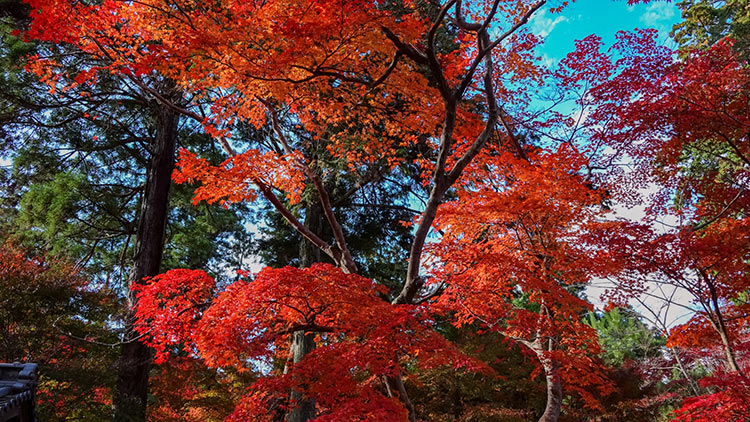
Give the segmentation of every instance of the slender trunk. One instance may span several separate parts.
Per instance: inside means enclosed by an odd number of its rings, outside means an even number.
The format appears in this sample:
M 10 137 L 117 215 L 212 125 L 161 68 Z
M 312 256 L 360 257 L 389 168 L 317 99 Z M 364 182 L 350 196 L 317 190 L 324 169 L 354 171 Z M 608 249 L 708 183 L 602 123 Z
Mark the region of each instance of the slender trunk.
M 551 354 L 555 348 L 555 340 L 552 338 L 542 339 L 541 328 L 541 319 L 540 324 L 537 329 L 536 340 L 532 343 L 526 344 L 535 352 L 544 371 L 545 375 L 547 399 L 544 412 L 538 422 L 557 422 L 561 414 L 562 396 L 562 387 L 560 375 L 560 363 L 551 357 Z M 540 305 L 540 317 L 552 318 L 552 311 L 548 308 L 543 300 Z M 550 262 L 546 257 L 544 260 L 544 270 L 546 275 L 550 270 Z
M 315 401 L 310 399 L 305 400 L 302 394 L 296 390 L 292 390 L 290 396 L 290 405 L 294 406 L 289 413 L 287 419 L 288 422 L 306 422 L 315 417 Z M 299 364 L 305 356 L 314 350 L 315 346 L 314 338 L 316 334 L 302 331 L 297 331 L 292 334 L 291 352 L 293 364 Z M 307 205 L 304 224 L 311 232 L 318 236 L 322 236 L 323 224 L 323 210 L 321 205 L 317 203 Z M 322 257 L 320 249 L 307 240 L 303 238 L 300 247 L 300 267 L 305 268 L 322 261 Z
M 687 381 L 695 396 L 701 395 L 700 388 L 692 377 L 687 370 L 679 354 L 679 349 L 675 347 L 668 347 L 668 348 L 674 357 L 680 371 L 683 375 Z
M 145 191 L 140 210 L 136 238 L 134 262 L 129 277 L 129 285 L 141 283 L 144 277 L 159 275 L 162 258 L 167 218 L 169 193 L 174 162 L 178 117 L 174 111 L 166 107 L 156 109 L 156 133 L 151 148 L 151 154 L 146 180 Z M 138 340 L 136 332 L 132 329 L 133 315 L 136 299 L 129 289 L 128 296 L 129 310 L 126 319 L 125 336 L 120 359 L 117 365 L 117 380 L 113 403 L 115 422 L 145 422 L 148 388 L 148 378 L 151 362 L 151 350 Z
M 390 397 L 395 397 L 399 399 L 407 410 L 410 422 L 416 422 L 416 412 L 406 390 L 400 375 L 394 376 L 385 376 L 385 383 Z
M 742 373 L 742 372 L 736 358 L 730 339 L 726 330 L 726 328 L 723 324 L 721 325 L 722 329 L 718 331 L 722 342 L 728 367 L 731 372 L 735 372 Z
M 735 352 L 734 352 L 731 341 L 729 337 L 728 330 L 719 303 L 715 285 L 704 272 L 700 273 L 703 275 L 709 289 L 716 319 L 712 324 L 720 336 L 723 346 L 728 367 L 731 372 L 737 372 L 741 374 L 742 372 L 736 360 Z
M 558 364 L 548 357 L 540 355 L 540 359 L 545 372 L 547 396 L 547 400 L 544 412 L 538 422 L 557 422 L 561 413 L 562 395 L 562 388 Z

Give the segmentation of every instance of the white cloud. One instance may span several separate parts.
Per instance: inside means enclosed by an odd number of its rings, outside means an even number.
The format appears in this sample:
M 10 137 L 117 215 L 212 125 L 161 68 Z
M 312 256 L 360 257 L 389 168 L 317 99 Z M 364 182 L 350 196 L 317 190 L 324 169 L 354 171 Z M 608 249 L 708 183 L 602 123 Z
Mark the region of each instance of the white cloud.
M 542 38 L 546 38 L 555 28 L 555 27 L 561 23 L 570 21 L 567 17 L 560 15 L 554 16 L 545 9 L 540 13 L 535 15 L 532 19 L 531 26 L 530 26 L 532 33 Z
M 675 15 L 675 9 L 673 4 L 664 2 L 656 2 L 650 4 L 640 18 L 641 22 L 651 27 L 657 27 L 661 25 L 663 21 L 669 21 L 673 19 Z
M 693 296 L 686 290 L 663 283 L 656 279 L 651 279 L 644 282 L 645 292 L 628 300 L 628 304 L 635 310 L 640 313 L 649 324 L 660 329 L 665 328 L 670 329 L 676 326 L 687 322 L 694 314 L 692 307 Z M 654 184 L 649 184 L 637 191 L 641 199 L 639 205 L 630 208 L 623 205 L 617 205 L 612 208 L 609 218 L 613 219 L 623 219 L 633 222 L 642 222 L 646 220 L 647 214 L 646 209 L 650 196 L 658 191 L 658 186 Z M 585 292 L 590 302 L 598 309 L 603 309 L 607 303 L 601 299 L 608 291 L 617 290 L 618 286 L 616 282 L 606 279 L 594 279 Z M 656 233 L 666 233 L 670 227 L 674 227 L 680 223 L 675 216 L 667 216 L 651 224 Z
M 547 54 L 548 53 L 543 53 L 541 57 L 541 62 L 545 68 L 551 68 L 556 65 L 560 62 L 559 58 L 552 57 Z

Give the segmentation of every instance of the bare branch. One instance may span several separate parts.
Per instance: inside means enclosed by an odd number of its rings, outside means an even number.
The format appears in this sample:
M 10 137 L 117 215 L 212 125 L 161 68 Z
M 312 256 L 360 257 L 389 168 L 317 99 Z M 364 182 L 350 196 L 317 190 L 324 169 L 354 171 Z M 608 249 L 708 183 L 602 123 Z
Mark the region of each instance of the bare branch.
M 448 173 L 449 184 L 455 182 L 466 167 L 491 137 L 498 119 L 499 112 L 497 102 L 494 91 L 493 78 L 493 64 L 491 54 L 484 55 L 485 64 L 484 81 L 484 90 L 488 105 L 488 116 L 487 121 L 483 130 L 470 147 L 459 160 L 455 163 L 453 169 Z M 489 40 L 489 36 L 486 31 L 479 34 L 480 40 L 480 46 L 484 46 Z
M 465 18 L 463 17 L 462 10 L 462 1 L 456 1 L 455 13 L 458 26 L 463 29 L 469 31 L 478 31 L 482 26 L 481 24 L 473 23 L 466 22 Z
M 338 250 L 336 256 L 332 256 L 340 267 L 347 272 L 353 273 L 357 273 L 357 267 L 348 248 L 342 227 L 335 217 L 330 198 L 322 180 L 319 175 L 312 170 L 308 165 L 300 160 L 292 158 L 295 162 L 305 174 L 313 183 L 315 187 L 327 220 L 333 232 L 336 242 Z M 272 126 L 286 153 L 294 158 L 294 152 L 289 143 L 281 128 L 275 108 L 266 100 L 262 99 L 260 100 L 267 108 L 271 116 Z
M 457 0 L 450 0 L 442 7 L 436 19 L 431 27 L 428 32 L 427 37 L 427 46 L 428 50 L 434 50 L 435 39 L 436 35 L 438 29 L 445 17 L 449 9 L 455 4 Z
M 422 52 L 418 50 L 413 46 L 409 44 L 405 44 L 399 37 L 388 28 L 384 26 L 381 26 L 381 30 L 384 34 L 396 47 L 410 58 L 416 62 L 422 64 L 427 64 L 428 59 L 426 55 Z
M 508 136 L 512 146 L 516 150 L 517 156 L 528 162 L 529 160 L 528 156 L 518 140 L 513 130 L 510 125 L 507 121 L 502 111 L 498 112 L 498 117 L 504 128 Z
M 511 35 L 527 23 L 531 16 L 543 6 L 546 4 L 546 0 L 541 0 L 534 5 L 528 12 L 523 15 L 522 19 L 501 35 L 493 42 L 486 47 L 486 52 L 489 52 Z
M 531 9 L 524 14 L 520 20 L 493 42 L 489 42 L 483 45 L 478 48 L 477 56 L 470 66 L 466 73 L 461 80 L 461 82 L 456 89 L 455 98 L 460 99 L 470 84 L 479 65 L 483 61 L 485 56 L 491 53 L 494 48 L 527 23 L 530 17 L 546 3 L 546 0 L 541 0 L 534 5 Z M 477 30 L 483 26 L 475 23 Z M 486 28 L 481 33 L 487 33 Z M 480 32 L 477 37 L 481 36 Z

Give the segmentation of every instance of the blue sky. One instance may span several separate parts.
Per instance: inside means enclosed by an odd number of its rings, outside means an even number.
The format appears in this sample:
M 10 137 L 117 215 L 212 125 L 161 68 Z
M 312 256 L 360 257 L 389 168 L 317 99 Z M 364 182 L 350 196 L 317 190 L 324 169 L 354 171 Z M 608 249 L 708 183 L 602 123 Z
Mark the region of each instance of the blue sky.
M 602 38 L 605 48 L 615 42 L 615 34 L 620 31 L 628 31 L 638 28 L 654 28 L 659 30 L 661 42 L 667 45 L 673 44 L 669 37 L 672 26 L 680 20 L 680 12 L 673 2 L 659 1 L 644 5 L 627 6 L 627 0 L 578 0 L 559 14 L 551 14 L 548 10 L 540 11 L 530 22 L 532 32 L 545 38 L 545 42 L 536 50 L 549 65 L 554 64 L 575 48 L 574 41 L 595 33 Z M 650 297 L 643 297 L 644 303 L 657 312 L 658 318 L 663 320 L 668 327 L 685 322 L 693 313 L 679 306 L 666 306 L 663 301 Z M 604 306 L 598 297 L 613 285 L 605 280 L 597 280 L 586 291 L 589 298 L 596 306 Z M 645 208 L 641 206 L 631 209 L 620 207 L 617 211 L 617 216 L 637 220 L 642 218 Z M 690 296 L 679 290 L 674 299 L 679 303 L 690 304 Z M 654 318 L 642 304 L 631 300 L 631 305 L 650 319 Z M 662 294 L 655 284 L 650 291 L 658 296 Z
M 545 37 L 545 44 L 539 48 L 539 52 L 543 58 L 553 63 L 562 58 L 569 52 L 574 49 L 574 41 L 594 33 L 602 37 L 605 46 L 612 44 L 618 31 L 639 28 L 655 28 L 659 30 L 664 43 L 669 43 L 668 35 L 673 25 L 679 21 L 681 14 L 673 2 L 659 1 L 644 5 L 627 6 L 627 0 L 578 0 L 563 10 L 563 14 L 552 14 L 547 10 L 539 11 L 530 22 L 532 31 L 536 34 Z

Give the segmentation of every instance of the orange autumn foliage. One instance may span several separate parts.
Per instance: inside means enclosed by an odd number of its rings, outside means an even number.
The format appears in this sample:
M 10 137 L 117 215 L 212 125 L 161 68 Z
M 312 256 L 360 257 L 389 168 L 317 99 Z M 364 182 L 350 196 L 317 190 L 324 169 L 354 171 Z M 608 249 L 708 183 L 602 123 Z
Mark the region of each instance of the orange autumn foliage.
M 582 223 L 595 224 L 595 217 L 602 214 L 596 208 L 602 198 L 601 193 L 586 187 L 577 172 L 581 157 L 564 147 L 557 153 L 541 152 L 532 156 L 532 164 L 516 158 L 500 155 L 486 160 L 487 168 L 472 180 L 467 181 L 457 200 L 446 204 L 441 210 L 438 223 L 444 234 L 442 242 L 434 248 L 442 264 L 441 272 L 460 275 L 466 270 L 477 271 L 470 276 L 463 276 L 473 283 L 486 283 L 487 289 L 498 285 L 498 280 L 492 275 L 507 274 L 508 279 L 516 276 L 512 283 L 499 285 L 503 287 L 495 292 L 506 297 L 512 297 L 516 283 L 524 283 L 535 296 L 530 299 L 539 302 L 544 294 L 555 295 L 547 298 L 550 303 L 555 303 L 566 287 L 586 282 L 597 269 L 596 262 L 588 260 L 589 254 L 577 240 L 588 233 Z M 584 302 L 570 295 L 568 304 L 574 308 L 585 306 Z M 554 280 L 555 274 L 560 274 L 560 280 Z M 485 270 L 490 277 L 483 277 Z
M 618 229 L 618 223 L 604 220 L 605 211 L 600 205 L 605 195 L 583 182 L 579 173 L 586 160 L 568 145 L 556 151 L 538 151 L 530 155 L 527 161 L 499 154 L 483 158 L 485 168 L 463 183 L 457 199 L 441 208 L 437 223 L 444 233 L 441 242 L 433 247 L 435 280 L 445 284 L 445 291 L 437 300 L 437 308 L 456 313 L 458 325 L 479 322 L 484 329 L 498 332 L 520 343 L 537 355 L 540 362 L 551 361 L 550 368 L 558 367 L 566 388 L 582 397 L 588 406 L 597 407 L 597 398 L 612 391 L 602 362 L 598 361 L 599 348 L 594 330 L 582 322 L 581 315 L 592 307 L 588 302 L 576 296 L 575 290 L 584 288 L 592 279 L 619 270 L 617 264 L 598 241 L 599 234 Z

